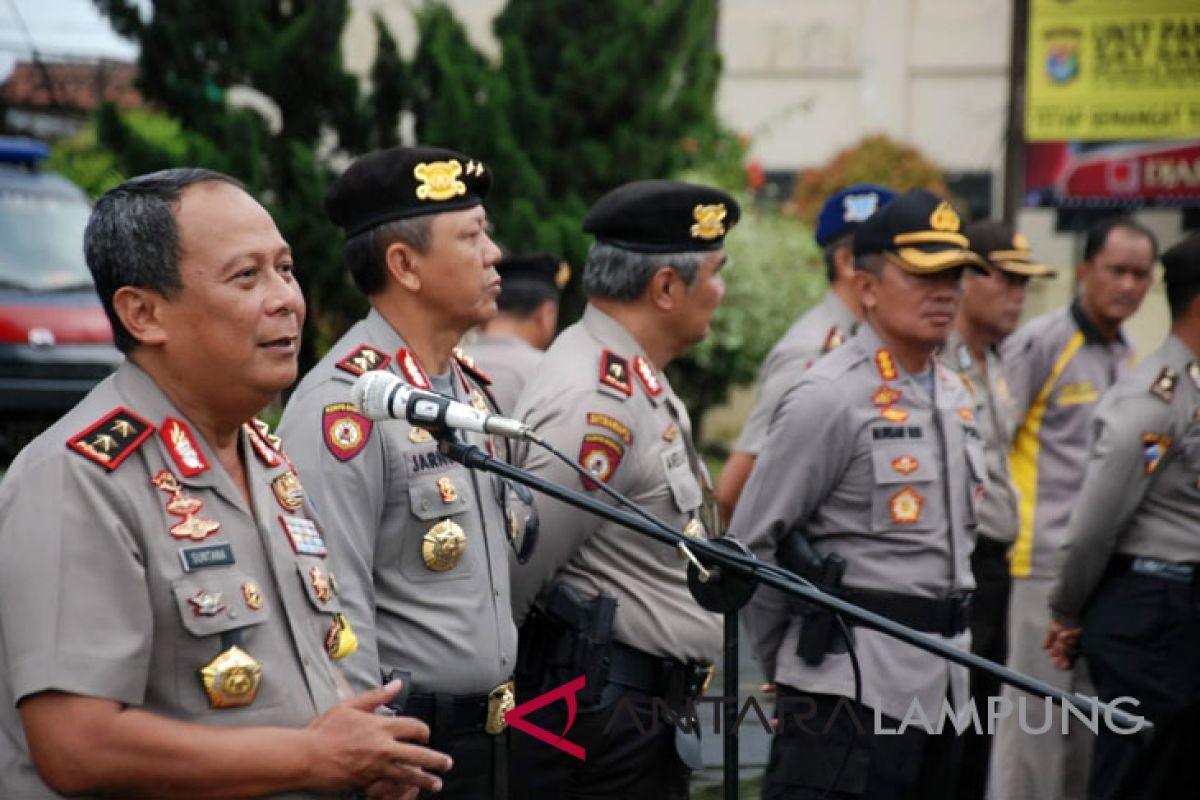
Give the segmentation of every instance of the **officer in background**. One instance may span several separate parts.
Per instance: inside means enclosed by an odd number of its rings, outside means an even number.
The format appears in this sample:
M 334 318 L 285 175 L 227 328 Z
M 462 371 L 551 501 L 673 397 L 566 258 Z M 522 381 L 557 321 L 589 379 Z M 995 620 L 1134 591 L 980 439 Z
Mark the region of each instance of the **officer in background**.
M 1048 623 L 1048 595 L 1059 571 L 1070 512 L 1075 505 L 1090 451 L 1092 417 L 1099 400 L 1132 363 L 1132 350 L 1121 331 L 1121 323 L 1135 313 L 1151 283 L 1158 248 L 1153 234 L 1129 218 L 1113 218 L 1097 224 L 1087 234 L 1083 260 L 1075 270 L 1080 293 L 1070 306 L 1031 320 L 1000 346 L 1014 402 L 1015 433 L 1010 454 L 1010 467 L 1019 498 L 1018 535 L 1010 555 L 1010 572 L 1013 578 L 1009 611 L 1008 666 L 1068 691 L 1094 693 L 1082 660 L 1070 674 L 1052 668 L 1040 650 Z M 1093 737 L 1083 724 L 1070 725 L 1064 737 L 1060 720 L 1046 721 L 1042 702 L 1027 703 L 1027 726 L 1035 730 L 1051 723 L 1049 732 L 1036 736 L 1023 733 L 1018 715 L 1002 718 L 997 725 L 992 770 L 998 800 L 1026 800 L 1031 797 L 1082 798 Z M 1017 690 L 1005 685 L 1001 694 L 1017 707 Z
M 503 509 L 505 495 L 486 474 L 473 472 L 441 456 L 432 435 L 403 421 L 371 422 L 350 402 L 354 380 L 368 370 L 385 370 L 418 389 L 434 391 L 485 410 L 485 378 L 455 357 L 454 346 L 465 332 L 495 315 L 500 252 L 489 237 L 483 201 L 492 181 L 490 169 L 468 156 L 433 147 L 399 147 L 359 157 L 328 190 L 326 212 L 347 234 L 344 255 L 350 273 L 372 306 L 367 317 L 352 327 L 300 383 L 280 422 L 302 472 L 322 477 L 310 489 L 316 508 L 338 526 L 328 545 L 340 563 L 343 604 L 360 637 L 360 652 L 344 661 L 349 679 L 358 689 L 380 685 L 381 674 L 404 676 L 411 692 L 394 705 L 430 724 L 432 741 L 452 755 L 458 767 L 445 781 L 444 797 L 481 799 L 505 796 L 507 759 L 503 712 L 513 706 L 510 678 L 516 659 L 516 632 L 511 613 L 508 574 L 509 546 Z M 465 435 L 468 442 L 492 447 L 482 436 Z
M 763 560 L 799 568 L 795 552 L 818 565 L 809 576 L 854 603 L 966 649 L 976 495 L 987 475 L 971 398 L 958 378 L 933 357 L 951 331 L 960 298 L 963 267 L 986 269 L 986 262 L 969 250 L 952 205 L 926 191 L 914 191 L 897 197 L 860 225 L 854 236 L 856 274 L 866 322 L 849 342 L 814 364 L 784 397 L 729 529 Z M 952 729 L 935 737 L 914 726 L 896 735 L 874 735 L 875 713 L 893 731 L 915 702 L 933 720 L 947 699 L 957 707 L 967 699 L 967 670 L 871 629 L 852 628 L 863 680 L 863 705 L 855 704 L 852 666 L 828 613 L 796 609 L 778 592 L 760 587 L 743 613 L 755 652 L 777 689 L 778 725 L 763 786 L 763 800 L 823 798 L 840 770 L 836 796 L 952 798 L 957 740 Z
M 1018 506 L 1008 463 L 1009 434 L 1012 428 L 1012 399 L 997 346 L 1018 327 L 1030 278 L 1054 275 L 1054 271 L 1033 261 L 1026 238 L 999 221 L 976 221 L 964 229 L 971 250 L 989 262 L 991 274 L 965 273 L 962 300 L 956 324 L 943 350 L 945 363 L 957 372 L 974 400 L 974 414 L 984 445 L 988 484 L 979 503 L 976 545 L 970 557 L 976 588 L 972 603 L 970 627 L 972 652 L 999 664 L 1006 660 L 1007 613 L 1011 581 L 1008 563 L 1008 549 L 1016 539 Z M 963 762 L 957 796 L 966 800 L 985 797 L 991 736 L 972 732 L 964 733 Z M 986 698 L 999 696 L 1001 682 L 988 673 L 971 672 L 971 693 L 978 707 L 986 707 Z
M 1057 667 L 1070 668 L 1082 628 L 1081 653 L 1086 657 L 1100 700 L 1135 697 L 1140 705 L 1130 709 L 1160 726 L 1155 738 L 1168 747 L 1158 752 L 1158 764 L 1147 763 L 1145 739 L 1100 726 L 1087 792 L 1090 799 L 1180 797 L 1195 794 L 1196 737 L 1181 738 L 1176 724 L 1200 710 L 1200 611 L 1195 590 L 1200 581 L 1200 391 L 1200 234 L 1194 234 L 1163 254 L 1164 278 L 1172 319 L 1171 332 L 1164 344 L 1106 394 L 1095 415 L 1092 449 L 1085 478 L 1070 518 L 1067 556 L 1049 599 L 1052 617 L 1045 643 Z
M 651 180 L 625 184 L 599 199 L 584 219 L 583 230 L 595 236 L 584 271 L 582 287 L 590 300 L 581 321 L 561 333 L 520 398 L 517 414 L 541 436 L 572 457 L 591 477 L 587 480 L 536 446 L 520 451 L 520 464 L 542 477 L 595 494 L 603 482 L 689 537 L 716 537 L 715 505 L 708 473 L 694 445 L 688 413 L 663 374 L 664 366 L 708 335 L 710 320 L 723 295 L 724 237 L 739 218 L 740 208 L 731 196 L 714 188 L 675 181 Z M 524 798 L 687 798 L 690 768 L 699 767 L 699 737 L 682 734 L 652 706 L 660 698 L 679 714 L 701 692 L 721 645 L 722 620 L 696 604 L 686 585 L 686 562 L 677 550 L 556 501 L 538 499 L 544 536 L 530 563 L 514 571 L 514 609 L 522 627 L 522 696 L 533 696 L 585 673 L 587 682 L 568 738 L 586 748 L 586 763 L 527 736 L 514 741 L 514 796 Z M 547 730 L 562 731 L 569 725 L 565 704 L 558 703 L 529 718 Z
M 491 380 L 490 390 L 502 414 L 512 414 L 517 398 L 543 356 L 543 352 L 553 339 L 557 328 L 560 293 L 570 279 L 570 268 L 567 263 L 544 253 L 504 257 L 497 266 L 502 281 L 497 314 L 482 326 L 480 333 L 464 347 L 464 351 Z
M 370 713 L 397 693 L 394 685 L 349 698 L 334 662 L 355 649 L 354 631 L 345 621 L 319 525 L 304 502 L 305 492 L 279 441 L 253 416 L 295 379 L 305 305 L 294 278 L 291 252 L 268 213 L 231 178 L 205 169 L 174 169 L 128 180 L 98 200 L 84 236 L 85 257 L 126 362 L 16 458 L 0 489 L 0 797 L 25 799 L 70 796 L 254 796 L 306 790 L 323 797 L 369 787 L 371 796 L 400 796 L 407 786 L 437 787 L 437 780 L 416 767 L 446 769 L 448 758 L 402 741 L 427 738 L 424 724 Z
M 871 184 L 857 184 L 835 193 L 826 200 L 818 216 L 815 238 L 823 250 L 829 289 L 822 301 L 798 319 L 772 348 L 760 368 L 755 404 L 745 422 L 733 452 L 722 469 L 717 488 L 723 522 L 729 520 L 762 445 L 773 415 L 784 393 L 816 359 L 840 345 L 849 338 L 862 316 L 862 308 L 855 285 L 852 240 L 854 230 L 866 219 L 895 196 L 891 190 Z

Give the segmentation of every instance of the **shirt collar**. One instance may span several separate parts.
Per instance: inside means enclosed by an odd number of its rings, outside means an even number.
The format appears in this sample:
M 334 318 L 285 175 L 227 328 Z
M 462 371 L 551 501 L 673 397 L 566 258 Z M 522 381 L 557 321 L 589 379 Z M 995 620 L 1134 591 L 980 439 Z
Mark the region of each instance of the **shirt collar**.
M 1077 297 L 1073 301 L 1070 307 L 1070 313 L 1074 322 L 1084 337 L 1086 343 L 1108 345 L 1112 343 L 1103 336 L 1083 309 L 1081 299 Z M 1114 342 L 1125 345 L 1126 341 L 1123 333 L 1119 328 Z

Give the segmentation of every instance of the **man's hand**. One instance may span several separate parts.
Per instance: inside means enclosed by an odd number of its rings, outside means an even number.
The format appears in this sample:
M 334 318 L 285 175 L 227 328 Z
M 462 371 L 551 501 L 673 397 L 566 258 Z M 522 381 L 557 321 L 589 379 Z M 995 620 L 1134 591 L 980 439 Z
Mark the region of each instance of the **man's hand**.
M 1052 621 L 1049 625 L 1042 647 L 1046 651 L 1051 662 L 1056 668 L 1063 670 L 1071 669 L 1076 659 L 1082 630 L 1080 627 L 1067 627 Z
M 440 791 L 443 781 L 425 770 L 447 772 L 453 765 L 448 755 L 409 742 L 428 742 L 430 731 L 424 723 L 414 718 L 376 715 L 374 710 L 390 701 L 400 691 L 400 681 L 393 681 L 384 687 L 368 691 L 335 705 L 307 726 L 307 730 L 317 735 L 312 761 L 313 787 L 333 791 L 343 790 L 347 787 L 370 787 L 369 797 L 404 797 L 417 788 L 435 792 Z

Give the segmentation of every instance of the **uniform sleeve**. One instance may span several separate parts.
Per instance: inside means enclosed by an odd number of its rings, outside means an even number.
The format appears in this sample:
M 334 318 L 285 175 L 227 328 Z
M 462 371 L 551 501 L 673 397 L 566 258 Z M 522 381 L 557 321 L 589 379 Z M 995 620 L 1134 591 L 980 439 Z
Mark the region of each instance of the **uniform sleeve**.
M 772 419 L 783 397 L 787 391 L 799 378 L 803 371 L 804 365 L 803 359 L 798 358 L 790 361 L 769 357 L 763 366 L 755 403 L 743 427 L 735 447 L 735 451 L 756 455 L 760 453 Z
M 1044 375 L 1049 368 L 1042 365 L 1039 350 L 1035 345 L 1028 329 L 1020 329 L 1002 343 L 1000 347 L 1002 368 L 1007 381 L 1011 397 L 1011 417 L 1007 420 L 1010 430 L 1000 432 L 1006 441 L 1012 441 L 1016 429 L 1020 427 L 1041 386 L 1038 375 Z
M 757 557 L 770 564 L 777 563 L 776 546 L 795 526 L 803 526 L 842 477 L 853 450 L 853 438 L 844 415 L 835 412 L 845 407 L 845 400 L 830 381 L 804 379 L 785 394 L 730 524 L 730 535 L 743 541 Z M 760 586 L 742 615 L 754 650 L 768 677 L 773 679 L 776 655 L 790 620 L 789 604 L 785 594 Z
M 32 465 L 17 461 L 0 494 L 0 632 L 3 636 L 3 651 L 15 701 L 39 691 L 52 690 L 103 698 L 130 705 L 143 704 L 152 650 L 154 621 L 138 539 L 135 506 L 119 486 L 139 467 L 136 453 L 122 468 L 110 473 L 64 449 L 62 455 L 52 455 Z M 144 531 L 144 535 L 169 535 L 164 531 Z
M 589 389 L 585 392 L 574 392 L 556 397 L 551 401 L 523 396 L 519 406 L 522 417 L 543 439 L 577 463 L 581 460 L 586 437 L 603 437 L 620 449 L 620 456 L 613 466 L 606 484 L 623 494 L 632 483 L 630 477 L 635 467 L 632 448 L 636 447 L 638 432 L 633 433 L 634 442 L 627 445 L 609 431 L 586 424 L 588 410 L 602 413 L 632 429 L 624 404 L 606 398 Z M 539 594 L 603 522 L 599 517 L 535 491 L 535 501 L 539 517 L 538 542 L 527 564 L 514 566 L 512 574 L 512 597 L 514 618 L 519 626 Z M 542 478 L 601 499 L 603 495 L 597 490 L 587 491 L 575 470 L 545 449 L 532 444 L 517 451 L 518 465 Z M 611 462 L 613 451 L 609 447 L 607 455 Z
M 329 568 L 337 576 L 339 600 L 359 642 L 357 652 L 337 662 L 355 692 L 378 687 L 381 680 L 375 619 L 375 594 L 374 581 L 375 541 L 380 529 L 388 465 L 383 432 L 373 425 L 361 450 L 345 460 L 335 457 L 326 441 L 325 406 L 349 401 L 349 386 L 332 380 L 302 395 L 291 398 L 278 428 L 286 450 L 297 467 L 306 492 L 326 536 L 330 559 Z
M 1076 499 L 1068 528 L 1066 558 L 1051 596 L 1050 604 L 1055 620 L 1069 626 L 1078 626 L 1090 596 L 1098 584 L 1115 549 L 1117 541 L 1140 505 L 1149 486 L 1151 475 L 1147 470 L 1142 436 L 1157 424 L 1162 427 L 1161 434 L 1168 435 L 1168 406 L 1151 399 L 1163 409 L 1151 409 L 1151 420 L 1139 405 L 1147 401 L 1140 397 L 1116 398 L 1097 413 L 1093 446 L 1083 485 Z

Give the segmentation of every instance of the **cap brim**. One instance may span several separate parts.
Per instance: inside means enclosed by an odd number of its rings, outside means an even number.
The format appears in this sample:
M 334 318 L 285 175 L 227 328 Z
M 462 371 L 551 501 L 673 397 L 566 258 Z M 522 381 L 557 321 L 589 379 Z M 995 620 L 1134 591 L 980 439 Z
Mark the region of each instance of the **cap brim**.
M 986 274 L 990 272 L 990 266 L 987 261 L 972 251 L 954 246 L 941 246 L 934 245 L 923 247 L 901 247 L 896 251 L 888 251 L 883 254 L 895 265 L 912 274 L 932 274 L 960 267 L 969 267 Z
M 990 262 L 992 266 L 1008 273 L 1030 277 L 1052 277 L 1057 274 L 1057 270 L 1045 265 L 1020 261 L 1000 260 Z

